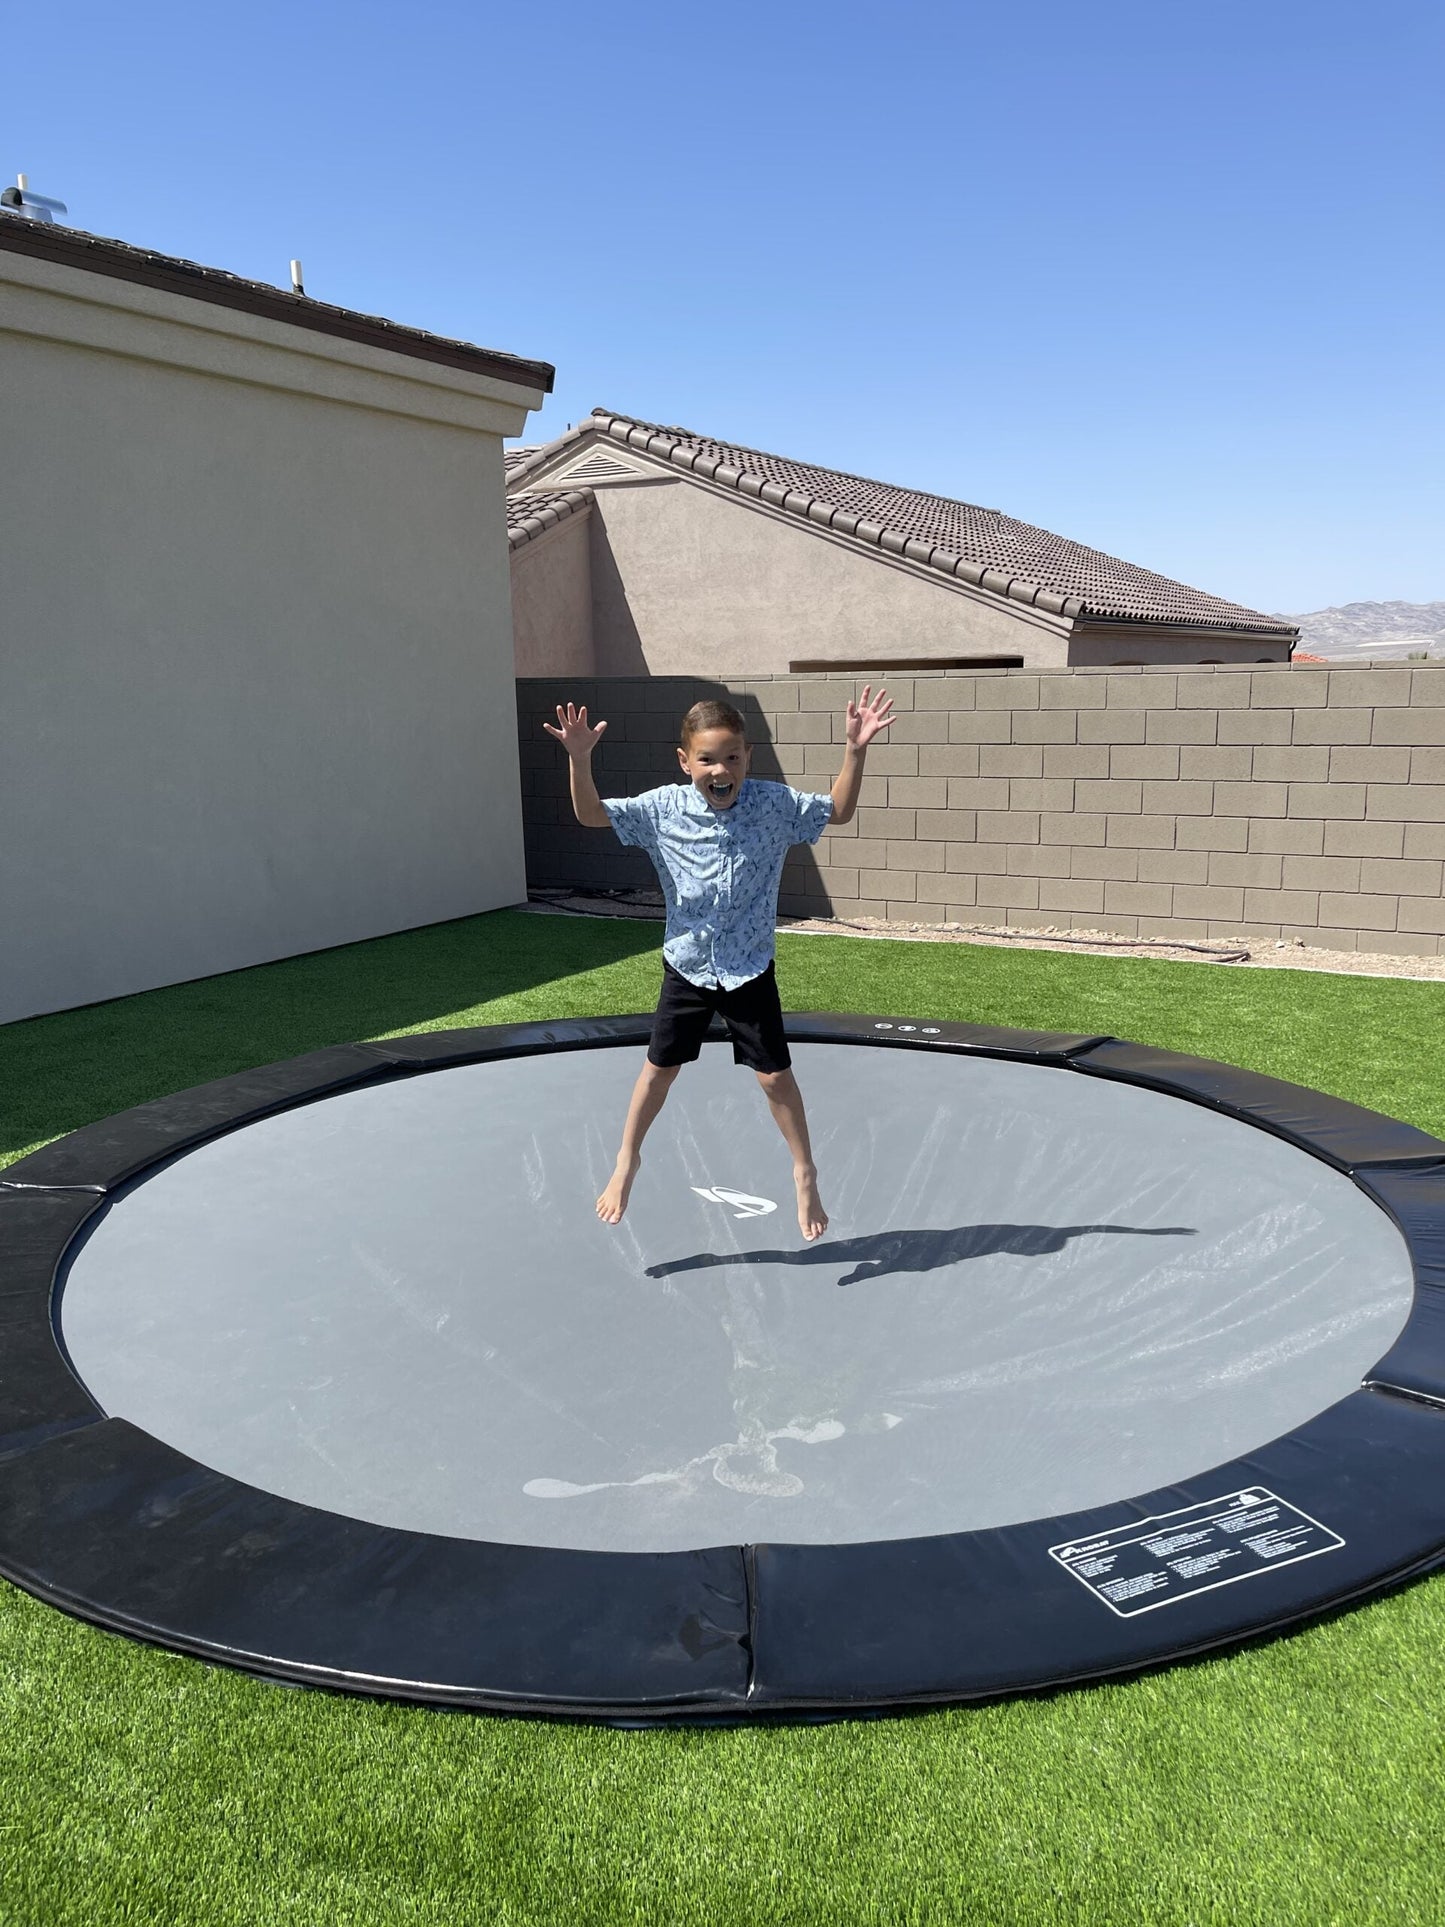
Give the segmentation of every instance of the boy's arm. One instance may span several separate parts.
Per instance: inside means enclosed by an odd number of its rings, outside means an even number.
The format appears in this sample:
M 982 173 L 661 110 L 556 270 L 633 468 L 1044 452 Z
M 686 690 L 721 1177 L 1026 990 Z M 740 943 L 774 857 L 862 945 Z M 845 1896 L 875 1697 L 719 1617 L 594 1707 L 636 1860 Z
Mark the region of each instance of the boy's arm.
M 850 821 L 856 810 L 864 773 L 867 747 L 873 738 L 892 723 L 892 704 L 884 688 L 870 701 L 870 686 L 865 685 L 858 703 L 849 700 L 846 713 L 845 746 L 842 768 L 832 787 L 832 811 L 829 827 L 840 826 Z
M 611 828 L 611 819 L 601 801 L 592 772 L 591 761 L 593 749 L 607 728 L 605 719 L 594 727 L 589 725 L 585 705 L 579 708 L 568 702 L 565 710 L 559 705 L 556 711 L 560 728 L 544 723 L 543 728 L 564 746 L 568 754 L 571 802 L 578 822 L 586 827 Z

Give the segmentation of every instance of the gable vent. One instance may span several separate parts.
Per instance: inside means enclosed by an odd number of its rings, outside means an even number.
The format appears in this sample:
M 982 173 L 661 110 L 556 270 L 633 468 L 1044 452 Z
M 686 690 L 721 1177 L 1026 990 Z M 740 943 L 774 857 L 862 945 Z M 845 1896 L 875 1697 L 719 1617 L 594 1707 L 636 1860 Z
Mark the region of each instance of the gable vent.
M 549 484 L 563 482 L 592 484 L 643 478 L 658 479 L 658 471 L 653 467 L 631 460 L 606 448 L 594 448 L 569 465 L 556 471 L 548 477 Z

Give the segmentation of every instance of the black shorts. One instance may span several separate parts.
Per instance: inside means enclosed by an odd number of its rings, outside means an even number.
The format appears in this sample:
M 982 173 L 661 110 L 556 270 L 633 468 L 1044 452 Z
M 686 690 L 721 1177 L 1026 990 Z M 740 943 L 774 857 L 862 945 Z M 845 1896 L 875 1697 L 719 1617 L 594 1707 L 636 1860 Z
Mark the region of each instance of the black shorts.
M 764 1073 L 789 1069 L 791 1060 L 785 1036 L 774 966 L 733 990 L 695 985 L 664 961 L 664 978 L 647 1057 L 656 1067 L 672 1067 L 696 1060 L 714 1013 L 722 1017 L 733 1044 L 734 1062 Z

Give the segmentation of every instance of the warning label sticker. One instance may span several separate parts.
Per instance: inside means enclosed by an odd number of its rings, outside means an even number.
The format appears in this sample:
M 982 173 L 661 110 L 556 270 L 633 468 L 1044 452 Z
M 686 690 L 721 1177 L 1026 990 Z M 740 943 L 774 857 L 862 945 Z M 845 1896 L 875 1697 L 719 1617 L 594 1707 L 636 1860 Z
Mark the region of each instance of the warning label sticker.
M 1249 1487 L 1218 1499 L 1050 1548 L 1050 1555 L 1118 1616 L 1132 1616 L 1343 1547 L 1343 1538 L 1263 1487 Z

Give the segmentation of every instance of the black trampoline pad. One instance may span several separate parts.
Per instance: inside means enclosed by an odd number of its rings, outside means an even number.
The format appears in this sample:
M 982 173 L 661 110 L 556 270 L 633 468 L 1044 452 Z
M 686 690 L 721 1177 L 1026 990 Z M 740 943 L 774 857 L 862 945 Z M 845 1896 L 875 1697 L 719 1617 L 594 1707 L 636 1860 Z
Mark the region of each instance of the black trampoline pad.
M 61 1338 L 96 1403 L 205 1467 L 301 1504 L 390 1528 L 523 1546 L 656 1554 L 767 1541 L 830 1546 L 975 1531 L 1072 1513 L 1187 1480 L 1277 1439 L 1350 1394 L 1399 1336 L 1411 1308 L 1414 1269 L 1400 1231 L 1351 1179 L 1300 1148 L 1216 1109 L 1054 1064 L 806 1041 L 793 1046 L 832 1226 L 811 1248 L 796 1228 L 789 1158 L 754 1080 L 716 1043 L 680 1077 L 652 1135 L 626 1220 L 602 1227 L 592 1205 L 610 1170 L 640 1051 L 600 1048 L 473 1063 L 356 1088 L 261 1120 L 174 1158 L 114 1198 L 72 1258 L 60 1303 Z

